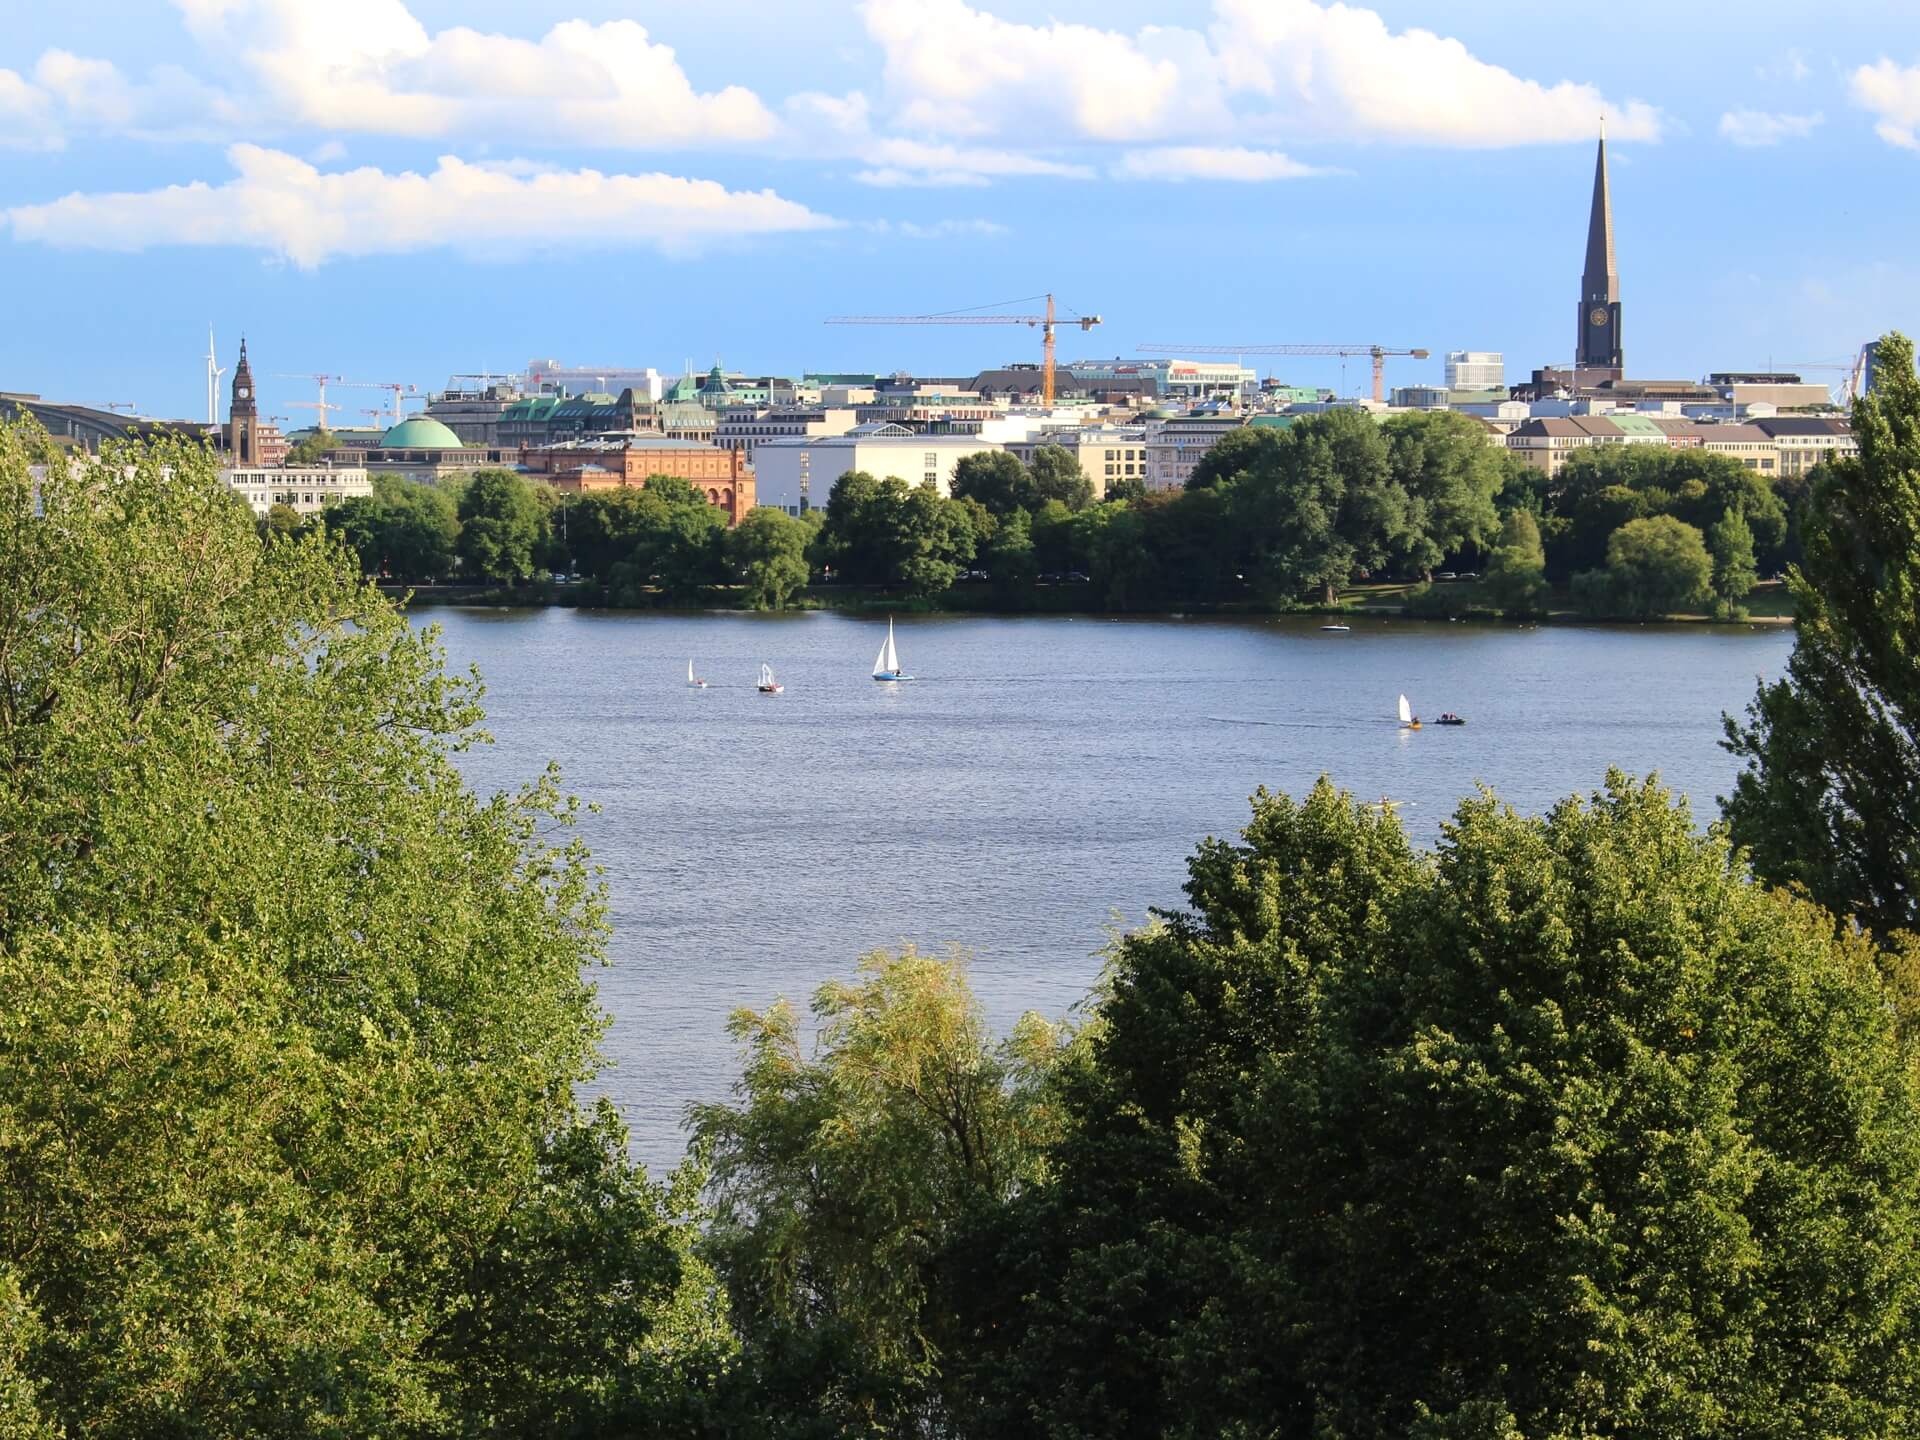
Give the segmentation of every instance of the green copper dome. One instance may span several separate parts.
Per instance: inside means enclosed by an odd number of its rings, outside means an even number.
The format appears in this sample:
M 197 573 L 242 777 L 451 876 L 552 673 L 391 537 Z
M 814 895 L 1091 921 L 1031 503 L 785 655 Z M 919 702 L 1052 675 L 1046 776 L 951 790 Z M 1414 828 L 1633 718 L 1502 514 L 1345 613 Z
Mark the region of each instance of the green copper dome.
M 437 420 L 415 416 L 387 430 L 379 447 L 388 450 L 443 450 L 464 448 L 464 444 L 454 432 Z

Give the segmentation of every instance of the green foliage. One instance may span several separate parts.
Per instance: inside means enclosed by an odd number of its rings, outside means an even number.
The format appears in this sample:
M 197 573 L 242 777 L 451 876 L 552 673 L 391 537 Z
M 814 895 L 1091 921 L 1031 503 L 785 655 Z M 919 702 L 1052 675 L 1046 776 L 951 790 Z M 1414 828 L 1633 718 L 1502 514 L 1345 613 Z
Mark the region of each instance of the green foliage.
M 694 1107 L 696 1148 L 710 1157 L 713 1218 L 706 1249 L 728 1289 L 748 1368 L 791 1407 L 781 1433 L 892 1434 L 941 1433 L 946 1419 L 972 1410 L 972 1397 L 951 1382 L 962 1372 L 948 1356 L 970 1340 L 960 1320 L 976 1278 L 965 1244 L 980 1218 L 1041 1178 L 1040 1155 L 1056 1121 L 1044 1081 L 1061 1051 L 1064 1032 L 1030 1015 L 1002 1045 L 990 1041 L 959 956 L 939 959 L 909 951 L 865 956 L 859 983 L 821 986 L 811 1006 L 818 1030 L 812 1058 L 803 1053 L 799 1021 L 787 1003 L 735 1013 L 729 1029 L 745 1050 L 737 1104 Z
M 323 463 L 339 445 L 338 437 L 327 431 L 314 431 L 289 447 L 286 463 L 291 466 L 308 466 Z
M 655 592 L 672 603 L 699 603 L 709 588 L 726 580 L 727 525 L 724 515 L 685 479 L 657 475 L 650 478 L 624 514 L 627 525 L 624 552 L 608 571 L 608 588 L 613 603 L 626 606 L 645 606 Z
M 1490 559 L 1482 586 L 1490 599 L 1508 618 L 1525 618 L 1545 613 L 1550 591 L 1545 576 L 1545 555 L 1539 527 L 1531 511 L 1516 508 L 1505 517 L 1498 542 Z
M 1901 928 L 1920 931 L 1920 653 L 1920 381 L 1915 381 L 1912 342 L 1895 333 L 1882 342 L 1885 382 L 1855 404 L 1853 428 L 1861 453 L 1823 465 L 1803 516 L 1805 559 L 1790 575 L 1797 641 L 1784 678 L 1762 685 L 1743 723 L 1727 720 L 1728 746 L 1747 766 L 1723 805 L 1735 839 L 1750 849 L 1757 872 L 1781 884 L 1798 884 L 1837 913 L 1854 916 L 1884 937 Z
M 306 523 L 293 507 L 277 502 L 270 506 L 268 513 L 257 522 L 257 529 L 263 541 L 278 538 L 291 538 L 300 534 L 306 527 Z
M 1273 467 L 1282 431 L 1268 427 L 1243 426 L 1220 436 L 1194 466 L 1185 487 L 1188 492 L 1214 490 L 1255 470 Z
M 998 593 L 1005 597 L 1017 597 L 1029 592 L 1040 570 L 1035 554 L 1030 516 L 1023 510 L 1014 510 L 1007 515 L 980 557 Z
M 448 575 L 454 567 L 460 527 L 453 496 L 440 487 L 412 482 L 391 474 L 375 474 L 370 497 L 352 497 L 323 511 L 323 528 L 355 552 L 363 574 L 417 581 L 430 581 Z
M 1499 532 L 1500 518 L 1495 502 L 1524 464 L 1503 448 L 1489 443 L 1485 427 L 1472 417 L 1449 412 L 1425 412 L 1392 417 L 1384 426 L 1394 480 L 1407 494 L 1407 514 L 1396 546 L 1398 559 L 1430 579 L 1433 566 L 1468 547 L 1483 547 Z
M 1147 494 L 1145 480 L 1138 477 L 1122 476 L 1106 482 L 1104 500 L 1110 502 L 1127 502 L 1143 500 Z
M 911 489 L 899 479 L 878 480 L 858 470 L 839 477 L 830 495 L 825 524 L 816 544 L 817 555 L 850 583 L 900 586 L 911 599 L 933 595 L 950 587 L 974 556 L 977 538 L 968 506 L 924 485 Z
M 1017 457 L 1003 450 L 993 450 L 966 456 L 956 463 L 951 484 L 953 498 L 976 501 L 997 518 L 1018 509 L 1031 510 L 1039 501 L 1032 475 Z
M 439 1436 L 631 1432 L 676 1417 L 727 1361 L 670 1201 L 632 1168 L 618 1124 L 577 1108 L 574 1088 L 595 1071 L 601 1018 L 581 972 L 601 958 L 604 906 L 552 778 L 484 802 L 466 789 L 452 757 L 476 736 L 478 684 L 445 673 L 437 643 L 356 579 L 347 554 L 316 536 L 262 546 L 201 445 L 167 441 L 108 448 L 97 465 L 52 464 L 37 487 L 28 467 L 53 457 L 44 435 L 0 427 L 0 1253 L 0 1401 L 10 1434 L 42 1421 L 96 1437 Z
M 1322 784 L 1301 804 L 1261 794 L 1241 845 L 1207 842 L 1190 865 L 1190 910 L 1120 944 L 1083 1066 L 1062 1072 L 1067 1131 L 1051 1153 L 1052 1182 L 1017 1197 L 995 1289 L 1032 1298 L 988 1342 L 1007 1379 L 979 1433 L 1403 1437 L 1810 1435 L 1878 1437 L 1911 1432 L 1918 1416 L 1908 1347 L 1920 1272 L 1920 1094 L 1866 946 L 1813 907 L 1754 883 L 1658 787 L 1611 776 L 1604 794 L 1525 819 L 1485 795 L 1460 807 L 1436 856 L 1415 855 L 1396 822 Z
M 458 553 L 466 575 L 472 578 L 510 584 L 520 583 L 535 576 L 546 541 L 546 512 L 527 481 L 505 470 L 477 471 L 458 503 L 459 534 Z
M 785 609 L 809 581 L 810 572 L 806 557 L 816 526 L 771 507 L 759 507 L 750 512 L 727 537 L 728 561 L 743 572 L 746 602 L 754 609 Z
M 1753 533 L 1740 509 L 1730 509 L 1707 530 L 1706 543 L 1713 562 L 1711 585 L 1714 594 L 1725 607 L 1737 607 L 1748 598 L 1758 580 Z
M 1094 501 L 1094 487 L 1083 471 L 1075 454 L 1060 445 L 1043 445 L 1035 449 L 1029 467 L 1036 504 L 1058 502 L 1074 513 L 1086 509 Z
M 1695 610 L 1709 602 L 1713 565 L 1699 530 L 1667 515 L 1631 520 L 1617 529 L 1608 541 L 1606 570 L 1584 573 L 1575 578 L 1575 599 L 1595 615 L 1649 618 Z
M 1757 553 L 1775 563 L 1788 537 L 1786 506 L 1768 479 L 1744 467 L 1735 457 L 1707 451 L 1645 444 L 1606 444 L 1575 450 L 1552 483 L 1540 482 L 1537 492 L 1543 516 L 1570 521 L 1563 539 L 1548 535 L 1549 574 L 1561 578 L 1600 564 L 1601 550 L 1613 530 L 1633 519 L 1666 515 L 1704 531 L 1731 509 L 1741 510 L 1753 532 Z

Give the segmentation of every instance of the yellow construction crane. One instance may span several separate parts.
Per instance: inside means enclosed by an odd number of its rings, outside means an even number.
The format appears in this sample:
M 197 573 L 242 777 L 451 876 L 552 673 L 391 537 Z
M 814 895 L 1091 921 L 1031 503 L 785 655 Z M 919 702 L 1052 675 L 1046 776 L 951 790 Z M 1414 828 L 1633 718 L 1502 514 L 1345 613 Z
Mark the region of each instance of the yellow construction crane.
M 1144 344 L 1136 347 L 1138 352 L 1166 356 L 1179 354 L 1329 356 L 1369 356 L 1372 364 L 1372 393 L 1374 401 L 1384 403 L 1384 360 L 1390 356 L 1405 356 L 1418 359 L 1428 358 L 1430 351 L 1424 348 L 1398 348 L 1374 344 L 1328 345 L 1299 344 L 1247 345 L 1236 346 Z
M 1054 297 L 1051 293 L 959 311 L 899 316 L 832 316 L 824 323 L 838 325 L 1001 325 L 1016 324 L 1042 328 L 1043 338 L 1042 395 L 1044 407 L 1051 408 L 1055 395 L 1056 356 L 1055 331 L 1057 321 Z M 1044 298 L 1044 314 L 988 314 L 980 312 L 1008 305 L 1027 303 Z M 1084 332 L 1102 323 L 1101 317 L 1072 315 L 1059 322 L 1077 326 Z

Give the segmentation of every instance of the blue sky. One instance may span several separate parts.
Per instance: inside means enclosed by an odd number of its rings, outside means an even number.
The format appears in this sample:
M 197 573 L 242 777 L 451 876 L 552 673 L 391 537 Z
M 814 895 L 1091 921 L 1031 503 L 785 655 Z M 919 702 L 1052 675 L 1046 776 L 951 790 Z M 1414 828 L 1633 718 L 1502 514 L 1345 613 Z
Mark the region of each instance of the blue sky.
M 1821 9 L 1757 0 L 1740 8 L 1619 0 L 1602 26 L 1591 9 L 1379 0 L 1369 9 L 1293 0 L 1053 0 L 713 0 L 704 6 L 598 0 L 70 0 L 13 14 L 0 41 L 0 261 L 10 313 L 0 336 L 0 387 L 175 416 L 203 413 L 205 330 L 217 327 L 224 362 L 246 332 L 269 414 L 312 392 L 280 371 L 440 386 L 451 371 L 515 370 L 537 355 L 580 364 L 958 372 L 1038 353 L 1026 330 L 825 328 L 827 314 L 954 309 L 1045 290 L 1107 322 L 1068 354 L 1131 354 L 1141 341 L 1375 342 L 1432 348 L 1435 359 L 1389 369 L 1394 382 L 1436 378 L 1446 348 L 1504 350 L 1511 378 L 1570 349 L 1596 120 L 1608 113 L 1629 372 L 1647 377 L 1844 358 L 1880 329 L 1920 325 L 1920 14 L 1909 0 L 1869 0 Z M 1341 383 L 1339 362 L 1303 361 L 1277 372 L 1302 382 Z

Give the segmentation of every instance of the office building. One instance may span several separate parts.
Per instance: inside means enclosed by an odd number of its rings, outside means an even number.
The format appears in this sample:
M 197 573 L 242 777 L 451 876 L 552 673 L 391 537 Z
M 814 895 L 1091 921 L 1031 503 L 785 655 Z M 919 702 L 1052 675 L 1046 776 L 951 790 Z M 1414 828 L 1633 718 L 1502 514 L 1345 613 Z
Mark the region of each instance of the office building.
M 954 466 L 969 455 L 995 451 L 1000 447 L 966 435 L 918 434 L 900 425 L 866 424 L 840 436 L 794 437 L 764 440 L 755 447 L 754 462 L 758 503 L 796 515 L 826 506 L 834 483 L 843 475 L 856 469 L 880 478 L 897 478 L 912 486 L 930 484 L 943 495 L 950 495 Z
M 1505 389 L 1504 358 L 1501 352 L 1463 351 L 1447 352 L 1444 363 L 1444 388 L 1450 391 L 1484 391 Z

